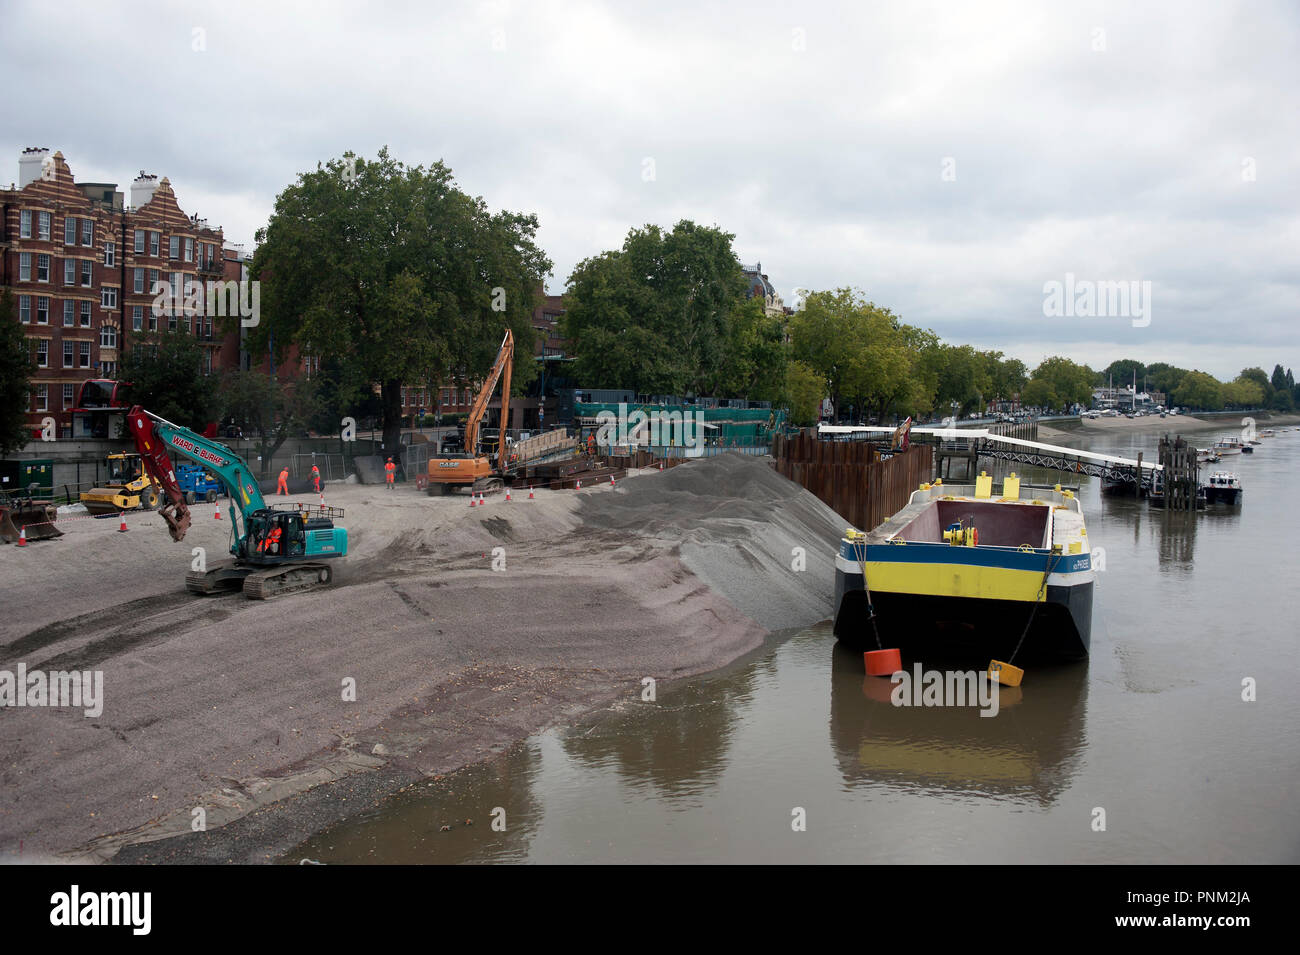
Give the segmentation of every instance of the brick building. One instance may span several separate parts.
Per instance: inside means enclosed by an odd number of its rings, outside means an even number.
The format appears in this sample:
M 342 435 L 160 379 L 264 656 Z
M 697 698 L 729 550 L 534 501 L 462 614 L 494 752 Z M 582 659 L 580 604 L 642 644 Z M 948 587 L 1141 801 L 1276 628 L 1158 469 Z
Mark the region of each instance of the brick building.
M 205 345 L 205 369 L 210 372 L 220 367 L 223 332 L 208 315 L 156 315 L 152 290 L 156 282 L 166 283 L 181 295 L 187 281 L 222 280 L 228 276 L 222 230 L 182 211 L 168 180 L 141 173 L 131 185 L 129 206 L 115 183 L 77 183 L 61 152 L 29 147 L 20 155 L 18 182 L 0 191 L 0 288 L 10 290 L 37 363 L 28 415 L 34 429 L 46 415 L 55 418 L 61 438 L 71 436 L 71 413 L 80 383 L 92 377 L 115 378 L 124 351 L 160 330 L 184 330 Z

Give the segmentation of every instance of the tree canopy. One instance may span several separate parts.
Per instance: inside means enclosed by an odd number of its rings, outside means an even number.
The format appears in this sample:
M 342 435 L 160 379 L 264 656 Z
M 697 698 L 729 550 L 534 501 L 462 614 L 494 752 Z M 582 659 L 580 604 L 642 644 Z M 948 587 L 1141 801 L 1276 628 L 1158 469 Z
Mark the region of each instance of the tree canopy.
M 15 298 L 10 290 L 4 289 L 0 294 L 0 456 L 22 449 L 31 437 L 32 431 L 25 418 L 30 402 L 31 376 L 36 367 L 31 345 L 26 339 L 23 327 L 18 320 Z
M 302 175 L 279 195 L 267 226 L 256 234 L 260 244 L 250 271 L 262 284 L 260 323 L 251 331 L 255 348 L 272 340 L 281 356 L 292 342 L 310 355 L 348 368 L 351 377 L 381 383 L 385 447 L 394 448 L 400 443 L 402 385 L 438 387 L 445 375 L 460 383 L 473 383 L 486 375 L 508 326 L 515 337 L 514 390 L 522 391 L 537 373 L 531 360 L 534 337 L 531 321 L 536 295 L 553 266 L 535 241 L 538 224 L 535 214 L 490 211 L 483 199 L 461 192 L 446 165 L 408 166 L 392 158 L 384 147 L 373 161 L 346 154 Z

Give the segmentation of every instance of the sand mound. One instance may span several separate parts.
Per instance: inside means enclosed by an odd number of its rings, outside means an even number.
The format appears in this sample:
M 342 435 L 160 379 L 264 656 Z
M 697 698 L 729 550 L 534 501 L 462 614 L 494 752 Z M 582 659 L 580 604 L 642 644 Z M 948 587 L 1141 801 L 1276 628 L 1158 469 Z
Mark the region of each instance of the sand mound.
M 578 510 L 586 527 L 626 533 L 631 538 L 653 538 L 676 543 L 686 567 L 743 612 L 769 630 L 806 626 L 831 615 L 834 589 L 834 553 L 846 522 L 809 492 L 775 472 L 764 458 L 727 454 L 624 480 L 612 493 L 592 493 Z

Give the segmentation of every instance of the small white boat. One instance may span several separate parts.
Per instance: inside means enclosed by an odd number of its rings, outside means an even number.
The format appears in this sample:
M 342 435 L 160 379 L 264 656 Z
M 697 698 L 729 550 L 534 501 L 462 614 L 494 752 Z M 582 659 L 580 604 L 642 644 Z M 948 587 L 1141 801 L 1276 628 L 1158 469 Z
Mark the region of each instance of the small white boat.
M 1209 481 L 1203 488 L 1208 504 L 1221 503 L 1231 506 L 1235 506 L 1241 503 L 1243 491 L 1239 478 L 1234 472 L 1216 471 L 1210 476 Z
M 1215 443 L 1212 450 L 1220 456 L 1227 455 L 1243 454 L 1244 446 L 1240 439 L 1234 436 L 1225 436 Z

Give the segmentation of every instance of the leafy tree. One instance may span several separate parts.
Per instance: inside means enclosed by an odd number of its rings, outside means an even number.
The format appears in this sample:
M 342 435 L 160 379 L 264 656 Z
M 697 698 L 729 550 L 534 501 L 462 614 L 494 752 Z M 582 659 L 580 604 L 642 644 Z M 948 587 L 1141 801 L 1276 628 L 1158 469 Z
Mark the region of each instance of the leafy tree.
M 733 311 L 746 308 L 744 277 L 732 247 L 734 236 L 715 227 L 704 227 L 684 219 L 666 233 L 654 225 L 630 230 L 621 247 L 581 261 L 567 281 L 561 329 L 577 356 L 574 377 L 590 387 L 623 387 L 646 393 L 710 393 L 729 379 L 744 381 L 746 357 L 732 356 L 742 367 L 728 368 L 727 346 L 746 336 L 746 327 L 762 326 L 756 316 L 732 318 Z M 760 332 L 755 346 L 765 351 L 768 334 Z
M 1243 369 L 1238 377 L 1238 381 L 1249 381 L 1258 385 L 1260 389 L 1259 401 L 1251 407 L 1260 407 L 1271 401 L 1274 389 L 1273 385 L 1268 375 L 1259 367 Z
M 1139 389 L 1141 389 L 1144 377 L 1148 375 L 1149 369 L 1142 362 L 1131 359 L 1115 360 L 1097 375 L 1094 384 L 1098 386 L 1106 386 L 1113 381 L 1117 387 L 1132 385 L 1135 373 Z
M 132 400 L 149 411 L 177 424 L 200 432 L 221 417 L 221 404 L 218 392 L 218 377 L 204 371 L 204 349 L 191 334 L 179 330 L 161 332 L 143 341 L 137 340 L 122 362 L 119 371 L 119 380 L 133 382 Z
M 1199 371 L 1193 370 L 1184 375 L 1174 394 L 1175 405 L 1202 410 L 1219 410 L 1224 406 L 1223 385 L 1212 376 Z
M 32 387 L 30 378 L 36 367 L 32 347 L 26 339 L 22 325 L 18 321 L 15 298 L 10 290 L 5 289 L 0 292 L 0 456 L 19 450 L 30 440 L 33 431 L 26 421 Z
M 259 370 L 227 372 L 221 383 L 222 395 L 227 412 L 248 436 L 255 436 L 258 443 L 262 474 L 268 475 L 273 456 L 289 437 L 305 429 L 308 422 L 319 409 L 318 389 L 313 379 L 304 378 L 275 379 Z
M 1063 409 L 1074 404 L 1088 404 L 1091 400 L 1096 375 L 1088 366 L 1079 364 L 1060 356 L 1054 356 L 1046 359 L 1037 367 L 1021 395 L 1022 404 L 1057 409 Z
M 1188 371 L 1165 363 L 1155 363 L 1146 368 L 1149 386 L 1155 390 L 1163 392 L 1167 395 L 1172 395 Z
M 1264 395 L 1264 388 L 1253 378 L 1239 377 L 1234 382 L 1223 384 L 1220 390 L 1224 406 L 1231 409 L 1259 408 L 1263 405 Z
M 514 332 L 516 356 L 531 356 L 533 345 L 532 315 L 536 295 L 552 265 L 534 241 L 538 225 L 535 215 L 489 210 L 483 199 L 461 192 L 446 165 L 408 166 L 391 158 L 385 147 L 373 161 L 346 154 L 300 176 L 278 196 L 269 224 L 257 233 L 259 246 L 250 271 L 262 284 L 262 316 L 253 336 L 257 347 L 273 336 L 278 351 L 293 343 L 312 354 L 347 367 L 352 377 L 381 384 L 385 448 L 399 445 L 402 385 L 433 385 L 445 377 L 464 382 L 480 381 L 492 364 L 507 326 Z M 517 359 L 512 373 L 516 390 L 522 392 L 536 374 L 535 362 Z
M 742 396 L 757 400 L 778 400 L 782 395 L 788 352 L 785 340 L 785 325 L 783 316 L 768 315 L 764 301 L 756 296 L 733 307 L 728 314 L 723 364 L 713 388 L 714 393 L 720 396 Z
M 1287 374 L 1281 365 L 1277 364 L 1274 369 L 1270 381 L 1271 387 L 1273 391 L 1290 390 L 1292 383 L 1288 384 Z
M 353 417 L 359 424 L 366 418 L 382 418 L 383 402 L 379 395 L 375 394 L 372 383 L 363 377 L 355 363 L 344 362 L 336 358 L 322 362 L 319 372 L 313 376 L 316 392 L 315 409 L 307 422 L 307 427 L 318 434 L 326 435 L 339 433 L 343 417 Z
M 786 371 L 786 396 L 792 423 L 801 427 L 814 425 L 819 420 L 821 403 L 825 396 L 824 381 L 821 375 L 809 366 L 800 361 L 793 361 L 788 364 Z

